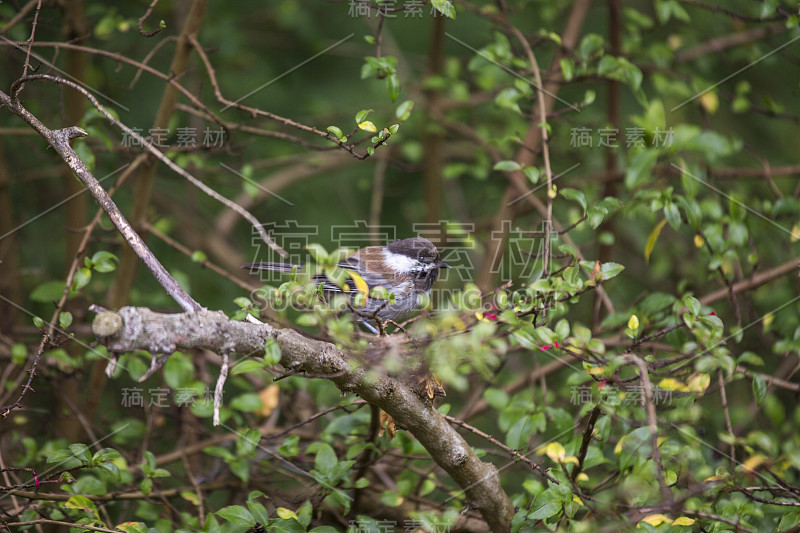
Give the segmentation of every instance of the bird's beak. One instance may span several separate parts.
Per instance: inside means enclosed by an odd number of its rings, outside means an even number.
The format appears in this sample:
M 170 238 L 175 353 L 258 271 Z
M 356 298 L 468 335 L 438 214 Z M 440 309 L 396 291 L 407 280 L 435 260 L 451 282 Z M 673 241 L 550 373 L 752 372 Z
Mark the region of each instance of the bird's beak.
M 437 263 L 437 267 L 442 268 L 451 268 L 450 265 L 442 261 L 440 261 Z

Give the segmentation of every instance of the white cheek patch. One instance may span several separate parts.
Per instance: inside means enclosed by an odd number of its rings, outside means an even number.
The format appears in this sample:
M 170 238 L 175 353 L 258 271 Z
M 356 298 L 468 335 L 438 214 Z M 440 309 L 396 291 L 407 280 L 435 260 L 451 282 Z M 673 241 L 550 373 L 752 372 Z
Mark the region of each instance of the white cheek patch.
M 405 255 L 395 253 L 388 250 L 384 250 L 383 253 L 385 264 L 396 271 L 405 273 L 410 271 L 417 265 L 417 261 Z

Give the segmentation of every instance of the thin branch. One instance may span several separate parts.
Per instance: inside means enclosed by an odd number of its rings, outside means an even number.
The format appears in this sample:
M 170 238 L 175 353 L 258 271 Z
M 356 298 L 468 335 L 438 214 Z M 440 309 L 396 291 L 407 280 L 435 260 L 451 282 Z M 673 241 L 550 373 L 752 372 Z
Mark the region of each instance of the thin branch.
M 754 274 L 748 279 L 733 284 L 730 290 L 726 287 L 709 294 L 700 297 L 699 300 L 702 305 L 708 305 L 731 295 L 731 293 L 735 294 L 748 291 L 759 287 L 777 278 L 800 269 L 800 259 L 794 258 L 783 264 L 766 271 Z
M 443 415 L 446 420 L 451 423 L 465 428 L 466 429 L 505 451 L 515 459 L 524 463 L 532 469 L 540 474 L 549 481 L 559 485 L 558 480 L 551 476 L 541 465 L 534 462 L 526 456 L 507 446 L 490 435 L 467 423 L 457 418 L 447 415 Z
M 31 0 L 20 9 L 0 30 L 0 34 L 4 34 L 8 32 L 11 28 L 17 24 L 36 6 L 41 6 L 41 0 Z
M 220 423 L 220 413 L 225 381 L 226 383 L 229 367 L 229 355 L 226 350 L 222 355 L 222 363 L 220 367 L 220 373 L 217 380 L 215 388 L 214 397 L 213 420 L 213 425 L 217 427 Z
M 572 471 L 570 478 L 574 481 L 582 469 L 588 449 L 589 445 L 591 442 L 595 425 L 601 411 L 599 402 L 591 411 L 587 423 L 586 429 L 584 430 L 580 449 L 577 457 L 578 459 L 578 465 Z
M 172 277 L 148 248 L 140 236 L 136 233 L 107 193 L 70 146 L 69 141 L 74 138 L 88 135 L 84 130 L 74 127 L 54 131 L 49 129 L 26 109 L 21 104 L 17 99 L 0 91 L 0 103 L 4 104 L 10 111 L 21 118 L 40 134 L 57 152 L 87 188 L 115 225 L 130 246 L 151 271 L 158 281 L 171 297 L 186 311 L 198 311 L 203 307 L 189 296 Z M 13 95 L 24 80 L 57 78 L 46 75 L 34 75 L 18 80 L 11 86 Z M 81 87 L 69 82 L 65 82 L 84 93 L 95 105 L 99 105 L 96 99 Z
M 163 29 L 160 25 L 154 30 L 151 32 L 147 32 L 143 27 L 143 22 L 149 17 L 152 12 L 154 8 L 160 0 L 153 0 L 149 6 L 146 11 L 137 21 L 138 29 L 141 35 L 148 38 L 153 36 L 160 32 Z
M 38 2 L 32 23 L 31 34 L 27 42 L 27 49 L 26 58 L 23 66 L 23 70 L 22 77 L 26 76 L 30 67 L 30 60 L 31 52 L 35 38 L 36 29 L 41 8 L 42 0 L 38 0 Z
M 658 445 L 659 438 L 658 433 L 658 423 L 655 409 L 653 388 L 650 379 L 646 363 L 638 356 L 634 354 L 629 354 L 623 358 L 626 362 L 635 364 L 639 370 L 639 376 L 644 390 L 646 410 L 651 438 L 651 456 L 655 465 L 656 475 L 664 504 L 673 501 L 672 493 L 666 483 L 663 466 Z
M 92 94 L 78 84 L 58 77 L 43 74 L 27 76 L 12 84 L 12 93 L 22 80 L 48 80 L 68 86 L 80 92 L 113 124 L 119 128 L 172 170 L 191 183 L 207 195 L 221 203 L 230 209 L 238 213 L 251 224 L 265 243 L 282 257 L 288 257 L 288 253 L 272 240 L 256 217 L 240 206 L 221 195 L 183 169 L 139 134 L 128 128 L 125 124 L 118 120 L 102 106 Z
M 105 533 L 122 533 L 121 530 L 110 529 L 83 524 L 73 523 L 65 521 L 49 519 L 36 519 L 32 520 L 17 522 L 6 522 L 2 523 L 3 527 L 13 526 L 18 527 L 36 525 L 51 525 L 66 526 L 72 529 L 77 529 L 89 531 L 95 531 Z
M 735 437 L 731 421 L 728 405 L 723 374 L 721 369 L 718 372 L 718 378 L 721 401 L 725 417 L 726 426 L 729 435 L 731 439 L 729 456 L 730 454 L 731 463 L 736 464 L 735 451 Z

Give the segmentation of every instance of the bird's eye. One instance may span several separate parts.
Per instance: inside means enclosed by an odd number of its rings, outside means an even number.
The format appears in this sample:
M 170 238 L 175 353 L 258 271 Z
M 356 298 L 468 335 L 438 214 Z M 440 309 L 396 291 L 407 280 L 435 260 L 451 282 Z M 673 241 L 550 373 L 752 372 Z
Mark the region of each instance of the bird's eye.
M 420 255 L 419 253 L 418 259 L 419 261 L 425 263 L 429 263 L 433 261 L 433 257 L 432 256 L 421 253 Z

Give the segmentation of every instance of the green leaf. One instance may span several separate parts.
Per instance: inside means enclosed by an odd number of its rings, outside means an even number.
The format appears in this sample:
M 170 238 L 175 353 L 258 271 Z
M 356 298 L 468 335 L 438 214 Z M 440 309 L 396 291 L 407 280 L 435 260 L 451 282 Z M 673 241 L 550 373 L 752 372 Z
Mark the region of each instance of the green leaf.
M 767 389 L 766 382 L 761 374 L 754 374 L 752 386 L 757 405 L 761 405 L 766 397 Z
M 388 490 L 381 493 L 380 497 L 380 501 L 388 507 L 398 507 L 403 503 L 404 499 L 401 495 L 394 491 Z
M 76 271 L 71 289 L 73 291 L 77 291 L 86 286 L 91 280 L 92 275 L 90 269 L 86 268 L 81 268 Z
M 308 327 L 316 327 L 319 323 L 318 319 L 315 315 L 308 313 L 300 315 L 296 320 L 296 323 L 301 326 Z
M 355 120 L 356 124 L 359 124 L 363 122 L 369 114 L 369 113 L 373 111 L 373 109 L 363 109 L 358 112 L 355 116 Z
M 239 434 L 236 443 L 236 453 L 237 457 L 248 456 L 254 452 L 261 439 L 261 432 L 256 429 L 250 428 Z
M 606 281 L 615 277 L 622 272 L 626 268 L 622 265 L 617 263 L 612 262 L 608 262 L 601 265 L 601 272 L 602 280 Z
M 561 195 L 565 198 L 576 201 L 580 204 L 585 214 L 587 209 L 587 204 L 584 193 L 577 189 L 566 188 L 559 191 Z
M 68 449 L 59 449 L 52 453 L 48 456 L 46 462 L 49 463 L 60 463 L 67 460 L 75 458 L 72 451 Z
M 500 161 L 494 165 L 493 169 L 501 171 L 516 171 L 522 168 L 520 164 L 515 161 L 509 160 L 503 160 L 505 161 Z
M 263 409 L 263 403 L 260 397 L 254 393 L 245 393 L 236 397 L 232 400 L 230 405 L 234 409 L 247 412 L 255 412 Z
M 315 460 L 315 468 L 321 472 L 329 472 L 335 467 L 338 462 L 338 459 L 332 447 L 326 443 L 314 443 L 319 445 L 315 446 L 317 450 Z
M 401 121 L 405 121 L 409 118 L 414 106 L 414 102 L 411 100 L 406 100 L 398 106 L 395 112 L 396 117 Z
M 255 519 L 251 513 L 244 507 L 239 505 L 233 505 L 224 508 L 216 512 L 215 514 L 237 526 L 242 527 L 251 527 L 255 525 Z
M 219 446 L 208 446 L 203 449 L 203 453 L 211 456 L 218 457 L 222 458 L 224 461 L 229 462 L 236 458 L 231 451 L 226 448 Z
M 27 350 L 24 344 L 19 343 L 15 343 L 12 347 L 11 352 L 11 359 L 13 364 L 20 365 L 24 364 L 24 363 L 27 358 Z
M 85 444 L 79 443 L 71 444 L 68 447 L 74 457 L 80 460 L 85 463 L 89 463 L 91 460 L 91 455 L 88 448 Z
M 65 286 L 64 282 L 58 281 L 51 281 L 39 285 L 31 292 L 30 299 L 37 302 L 48 303 L 59 300 L 64 291 Z
M 266 524 L 269 520 L 269 515 L 267 510 L 264 505 L 258 502 L 252 501 L 246 501 L 249 510 L 254 517 L 256 521 L 262 524 Z
M 95 271 L 102 273 L 106 273 L 114 271 L 116 268 L 116 264 L 118 260 L 117 256 L 107 251 L 97 251 L 90 259 L 92 267 Z
M 297 512 L 297 520 L 305 527 L 303 528 L 308 528 L 312 518 L 313 507 L 310 501 L 308 499 L 300 508 Z
M 233 300 L 234 304 L 241 308 L 246 308 L 251 307 L 252 303 L 250 299 L 246 297 L 238 297 Z
M 343 133 L 341 129 L 335 126 L 328 126 L 326 130 L 338 139 L 342 137 L 343 137 Z
M 627 188 L 632 189 L 644 183 L 650 179 L 652 170 L 659 155 L 659 151 L 651 149 L 635 152 L 630 161 L 627 168 L 624 181 Z
M 648 238 L 644 251 L 644 255 L 646 262 L 648 262 L 652 252 L 663 228 L 667 222 L 667 220 L 663 218 L 655 227 L 651 232 Z
M 169 358 L 165 364 L 163 372 L 164 379 L 171 388 L 176 389 L 188 385 L 194 379 L 194 365 L 185 355 L 179 352 L 175 352 Z
M 73 317 L 71 313 L 65 311 L 65 312 L 60 313 L 58 318 L 60 327 L 63 329 L 65 329 L 71 325 L 73 321 Z
M 571 81 L 574 76 L 574 71 L 575 65 L 572 59 L 566 58 L 562 58 L 560 61 L 560 65 L 565 81 Z
M 386 89 L 391 101 L 394 102 L 399 95 L 400 91 L 400 83 L 397 74 L 393 73 L 386 77 Z
M 604 43 L 603 37 L 595 33 L 589 33 L 583 37 L 577 51 L 580 58 L 587 60 L 597 52 L 602 50 Z
M 89 171 L 93 173 L 95 168 L 95 156 L 88 144 L 89 143 L 79 141 L 75 143 L 74 150 L 80 160 L 85 164 Z
M 540 172 L 538 168 L 533 166 L 523 167 L 523 172 L 534 185 L 538 183 L 540 176 Z
M 191 255 L 191 259 L 193 262 L 200 263 L 207 261 L 207 255 L 203 252 L 199 250 L 195 250 Z
M 311 243 L 305 247 L 317 263 L 325 263 L 325 261 L 328 257 L 328 254 L 324 247 L 319 244 L 315 243 Z
M 678 208 L 673 202 L 669 202 L 664 206 L 663 211 L 665 216 L 670 225 L 675 229 L 679 229 L 681 225 L 682 221 L 680 213 Z
M 544 491 L 537 495 L 531 507 L 531 511 L 528 515 L 528 520 L 541 520 L 549 518 L 559 513 L 562 509 L 562 505 L 555 494 L 548 490 L 549 491 Z
M 264 369 L 264 362 L 252 359 L 246 359 L 238 362 L 236 364 L 231 370 L 231 375 L 236 375 L 246 373 L 250 373 L 258 371 Z
M 282 355 L 280 347 L 275 339 L 269 338 L 265 345 L 265 354 L 263 360 L 265 366 L 270 367 L 277 365 L 281 360 Z
M 431 0 L 431 5 L 438 11 L 442 14 L 451 19 L 455 19 L 456 15 L 455 9 L 452 3 L 448 0 Z

